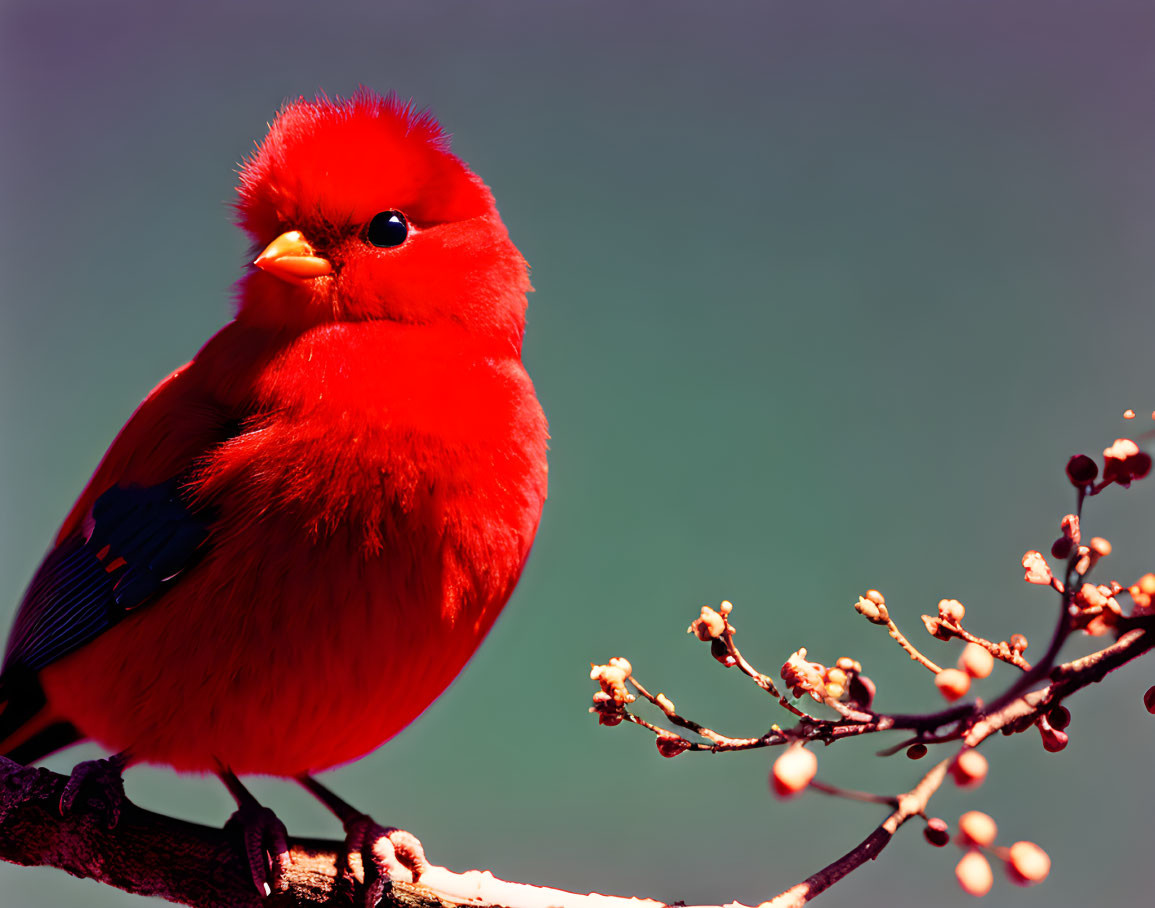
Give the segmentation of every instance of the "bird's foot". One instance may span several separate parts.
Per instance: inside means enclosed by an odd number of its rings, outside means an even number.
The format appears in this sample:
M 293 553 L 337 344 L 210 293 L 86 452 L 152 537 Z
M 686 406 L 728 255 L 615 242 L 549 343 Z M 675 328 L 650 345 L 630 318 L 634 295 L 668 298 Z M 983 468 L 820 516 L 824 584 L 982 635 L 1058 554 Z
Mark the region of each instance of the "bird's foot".
M 286 827 L 272 810 L 254 801 L 240 805 L 226 823 L 225 829 L 234 831 L 241 836 L 243 853 L 247 861 L 252 882 L 260 895 L 265 896 L 286 891 L 288 885 L 285 876 L 291 862 Z
M 355 854 L 361 864 L 363 883 L 359 904 L 364 908 L 374 908 L 379 904 L 388 885 L 395 881 L 416 882 L 430 865 L 420 841 L 413 834 L 398 828 L 381 826 L 366 814 L 356 813 L 342 820 L 346 836 L 338 874 L 355 889 L 356 873 L 353 858 Z
M 226 823 L 225 830 L 234 830 L 240 834 L 244 855 L 248 865 L 251 879 L 259 895 L 265 897 L 288 890 L 287 872 L 292 861 L 286 827 L 273 811 L 261 805 L 230 770 L 222 769 L 218 773 L 239 806 Z
M 359 882 L 355 863 L 360 863 L 362 885 L 358 904 L 364 908 L 376 908 L 387 887 L 394 881 L 416 882 L 430 866 L 420 842 L 415 836 L 404 830 L 379 825 L 369 816 L 357 810 L 308 774 L 298 776 L 298 782 L 317 798 L 340 819 L 346 833 L 346 839 L 338 863 L 338 885 L 348 896 L 357 894 Z
M 59 799 L 59 811 L 62 817 L 76 812 L 79 803 L 88 812 L 103 817 L 107 829 L 112 830 L 118 825 L 125 800 L 123 772 L 128 760 L 124 754 L 118 754 L 109 758 L 81 762 L 74 767 Z

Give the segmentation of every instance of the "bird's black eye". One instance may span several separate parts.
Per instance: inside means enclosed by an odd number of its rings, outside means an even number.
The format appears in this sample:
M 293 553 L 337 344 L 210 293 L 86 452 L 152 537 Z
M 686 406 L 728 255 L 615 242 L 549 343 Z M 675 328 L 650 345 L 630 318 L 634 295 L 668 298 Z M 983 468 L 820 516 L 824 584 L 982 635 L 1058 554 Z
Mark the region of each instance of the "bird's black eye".
M 374 246 L 383 248 L 394 247 L 403 243 L 407 237 L 409 228 L 405 217 L 398 211 L 391 210 L 379 213 L 372 218 L 366 230 L 366 239 Z

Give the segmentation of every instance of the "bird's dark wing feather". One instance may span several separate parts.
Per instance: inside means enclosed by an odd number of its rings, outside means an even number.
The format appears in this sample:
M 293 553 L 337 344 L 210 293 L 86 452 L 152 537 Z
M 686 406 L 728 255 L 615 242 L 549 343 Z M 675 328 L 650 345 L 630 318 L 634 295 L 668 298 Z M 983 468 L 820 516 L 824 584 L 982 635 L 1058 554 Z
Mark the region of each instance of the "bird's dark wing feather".
M 65 539 L 47 555 L 35 575 L 18 612 L 5 656 L 3 673 L 38 670 L 89 641 L 153 597 L 202 555 L 209 528 L 207 514 L 194 511 L 182 497 L 179 483 L 175 480 L 156 486 L 113 486 L 95 501 L 87 534 L 80 531 Z
M 207 529 L 213 515 L 193 506 L 184 491 L 199 462 L 213 447 L 237 432 L 240 425 L 230 408 L 220 403 L 197 375 L 192 362 L 168 376 L 147 397 L 120 431 L 70 512 L 25 595 L 12 630 L 0 674 L 0 751 L 30 761 L 81 737 L 80 731 L 52 715 L 39 680 L 39 670 L 87 643 L 123 619 L 130 610 L 163 597 L 163 591 L 202 556 L 210 543 Z

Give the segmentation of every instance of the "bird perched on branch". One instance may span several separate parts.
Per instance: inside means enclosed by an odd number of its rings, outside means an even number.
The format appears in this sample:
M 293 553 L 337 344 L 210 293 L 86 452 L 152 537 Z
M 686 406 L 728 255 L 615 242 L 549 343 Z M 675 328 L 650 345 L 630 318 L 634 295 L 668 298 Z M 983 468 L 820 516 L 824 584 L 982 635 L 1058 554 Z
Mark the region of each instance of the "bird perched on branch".
M 546 494 L 546 422 L 521 359 L 528 278 L 525 261 L 508 237 L 489 190 L 449 149 L 449 140 L 432 116 L 363 89 L 347 100 L 304 99 L 285 105 L 240 173 L 236 210 L 259 255 L 239 283 L 237 316 L 151 393 L 121 430 L 67 518 L 20 604 L 0 677 L 0 751 L 26 763 L 87 737 L 118 756 L 77 768 L 61 803 L 65 810 L 93 780 L 118 784 L 123 765 L 144 762 L 221 775 L 233 792 L 256 882 L 263 891 L 278 887 L 286 853 L 283 827 L 252 799 L 236 777 L 256 772 L 296 778 L 345 820 L 351 847 L 379 855 L 384 831 L 319 785 L 311 774 L 365 755 L 409 724 L 448 686 L 480 644 L 513 590 L 530 550 Z M 420 862 L 404 835 L 392 837 L 410 863 Z

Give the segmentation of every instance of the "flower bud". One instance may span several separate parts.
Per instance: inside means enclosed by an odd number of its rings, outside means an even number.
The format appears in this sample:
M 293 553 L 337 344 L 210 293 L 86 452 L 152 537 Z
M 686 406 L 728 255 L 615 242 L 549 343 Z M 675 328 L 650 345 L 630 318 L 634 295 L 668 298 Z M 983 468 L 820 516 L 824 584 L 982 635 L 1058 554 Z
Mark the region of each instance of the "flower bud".
M 1146 573 L 1134 584 L 1128 590 L 1136 607 L 1146 613 L 1155 603 L 1155 573 Z
M 972 642 L 967 644 L 959 658 L 958 663 L 959 668 L 972 678 L 979 679 L 986 678 L 991 674 L 994 664 L 994 658 L 988 650 L 980 645 Z
M 779 798 L 787 798 L 798 794 L 808 786 L 816 774 L 817 768 L 817 757 L 800 743 L 796 743 L 789 746 L 774 762 L 771 777 L 773 791 Z
M 1040 882 L 1047 877 L 1051 864 L 1051 860 L 1045 851 L 1033 842 L 1020 841 L 1013 844 L 1008 851 L 1007 870 L 1012 881 L 1018 885 L 1027 886 Z
M 1043 556 L 1038 551 L 1028 550 L 1022 558 L 1021 562 L 1025 572 L 1024 577 L 1027 583 L 1038 585 L 1050 585 L 1054 578 L 1050 568 Z
M 1066 467 L 1066 473 L 1071 483 L 1076 486 L 1084 486 L 1094 481 L 1098 475 L 1098 467 L 1095 461 L 1085 455 L 1079 454 L 1070 458 Z
M 949 640 L 953 636 L 950 631 L 945 628 L 940 618 L 928 615 L 922 615 L 921 618 L 928 633 L 940 640 Z
M 989 864 L 983 855 L 977 851 L 972 850 L 965 855 L 956 866 L 956 877 L 963 890 L 972 896 L 979 897 L 985 896 L 990 890 L 993 884 L 993 874 Z
M 937 673 L 935 677 L 935 683 L 940 692 L 949 703 L 959 699 L 965 695 L 969 689 L 970 683 L 970 677 L 964 672 L 957 669 L 947 668 Z
M 726 622 L 722 615 L 708 606 L 703 606 L 700 611 L 700 617 L 691 623 L 687 632 L 695 634 L 701 641 L 708 641 L 722 636 L 726 627 Z
M 965 813 L 959 818 L 959 829 L 962 844 L 966 846 L 988 847 L 993 844 L 997 836 L 997 826 L 994 820 L 988 814 L 973 810 Z
M 1110 541 L 1102 537 L 1095 536 L 1090 539 L 1088 545 L 1092 554 L 1099 557 L 1106 557 L 1112 552 L 1112 546 Z
M 671 758 L 679 755 L 690 747 L 690 742 L 678 735 L 661 735 L 656 738 L 656 745 L 659 752 L 663 757 Z
M 1066 729 L 1070 725 L 1071 717 L 1069 710 L 1065 706 L 1059 705 L 1051 709 L 1047 715 L 1048 722 L 1056 729 L 1061 731 Z
M 1104 450 L 1104 462 L 1103 479 L 1104 483 L 1115 482 L 1126 488 L 1134 480 L 1141 479 L 1149 473 L 1152 463 L 1150 455 L 1140 450 L 1134 440 L 1122 438 L 1116 440 L 1111 446 Z
M 938 608 L 939 616 L 942 620 L 957 624 L 961 622 L 965 616 L 965 608 L 962 603 L 954 599 L 944 599 L 939 601 Z
M 936 847 L 943 847 L 949 843 L 950 837 L 948 824 L 940 818 L 935 817 L 928 820 L 923 831 L 924 837 L 928 843 Z
M 591 665 L 591 671 L 590 678 L 598 682 L 603 692 L 612 697 L 618 707 L 635 700 L 626 687 L 625 682 L 630 676 L 632 668 L 629 662 L 623 658 L 617 657 L 609 660 L 608 664 L 602 665 Z
M 1052 753 L 1062 751 L 1067 745 L 1069 741 L 1069 737 L 1066 732 L 1056 729 L 1044 718 L 1040 720 L 1037 724 L 1039 728 L 1043 745 L 1045 750 Z
M 983 782 L 987 774 L 989 767 L 987 760 L 977 751 L 970 748 L 960 753 L 952 763 L 950 769 L 952 777 L 957 785 L 965 788 L 976 787 Z
M 889 615 L 884 603 L 876 602 L 866 597 L 860 597 L 855 604 L 855 609 L 869 621 L 878 624 L 887 624 L 889 620 Z

